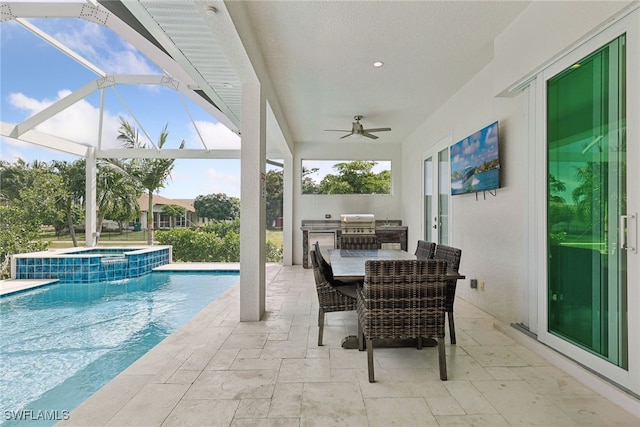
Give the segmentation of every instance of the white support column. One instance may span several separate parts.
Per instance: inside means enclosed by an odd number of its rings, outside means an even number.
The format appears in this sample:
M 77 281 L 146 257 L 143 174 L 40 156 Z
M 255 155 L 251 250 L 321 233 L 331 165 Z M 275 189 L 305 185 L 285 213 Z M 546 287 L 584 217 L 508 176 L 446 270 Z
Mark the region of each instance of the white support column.
M 266 212 L 265 190 L 266 136 L 266 101 L 259 84 L 244 84 L 242 98 L 241 153 L 241 201 L 240 276 L 240 321 L 259 321 L 265 311 L 265 254 Z
M 293 163 L 293 159 L 290 157 L 284 158 L 283 179 L 283 243 L 283 265 L 289 266 L 293 265 L 293 188 L 294 184 Z
M 96 200 L 97 196 L 96 191 L 97 182 L 96 173 L 96 152 L 95 148 L 91 147 L 87 149 L 86 156 L 86 176 L 85 199 L 86 210 L 85 213 L 85 246 L 89 247 L 93 247 L 97 245 L 97 240 L 98 234 L 96 229 L 97 225 L 97 213 Z

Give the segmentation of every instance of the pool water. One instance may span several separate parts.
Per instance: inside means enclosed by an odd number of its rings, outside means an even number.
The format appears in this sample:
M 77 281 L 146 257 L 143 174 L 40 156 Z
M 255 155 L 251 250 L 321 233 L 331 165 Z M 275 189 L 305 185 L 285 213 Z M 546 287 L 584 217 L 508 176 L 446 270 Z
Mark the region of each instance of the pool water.
M 239 272 L 215 273 L 156 272 L 141 277 L 111 282 L 88 284 L 56 284 L 0 298 L 0 355 L 0 404 L 2 412 L 0 422 L 3 426 L 23 424 L 11 418 L 9 411 L 32 410 L 26 414 L 33 419 L 39 411 L 57 411 L 57 417 L 69 412 L 188 320 L 239 280 Z M 52 425 L 57 421 L 42 421 L 31 425 Z

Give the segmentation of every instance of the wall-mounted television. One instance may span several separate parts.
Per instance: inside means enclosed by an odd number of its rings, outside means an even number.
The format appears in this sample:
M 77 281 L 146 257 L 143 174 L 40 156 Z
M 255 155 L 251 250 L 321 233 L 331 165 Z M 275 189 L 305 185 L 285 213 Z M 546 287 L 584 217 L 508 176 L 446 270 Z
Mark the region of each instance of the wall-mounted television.
M 453 145 L 450 148 L 451 184 L 451 195 L 457 195 L 495 189 L 500 187 L 499 139 L 498 134 L 498 120 Z

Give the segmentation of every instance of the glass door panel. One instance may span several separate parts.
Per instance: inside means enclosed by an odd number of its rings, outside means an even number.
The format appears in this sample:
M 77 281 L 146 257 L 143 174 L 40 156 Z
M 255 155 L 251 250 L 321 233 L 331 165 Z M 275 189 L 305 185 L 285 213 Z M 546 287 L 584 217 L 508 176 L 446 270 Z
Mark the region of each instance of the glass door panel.
M 428 157 L 424 162 L 424 236 L 424 240 L 429 241 L 433 241 L 434 222 L 433 209 L 432 207 L 433 203 L 433 164 L 432 157 Z
M 449 152 L 450 138 L 446 138 L 436 144 L 437 150 L 423 161 L 424 185 L 424 240 L 442 244 L 448 244 L 450 231 L 449 227 L 450 219 L 449 207 L 450 199 L 450 183 Z M 444 144 L 445 148 L 441 149 Z
M 441 244 L 448 245 L 449 239 L 449 209 L 450 187 L 449 156 L 449 149 L 448 147 L 438 152 L 438 238 L 437 242 Z
M 622 368 L 628 367 L 627 306 L 627 252 L 621 249 L 621 225 L 627 210 L 626 115 L 625 37 L 621 36 L 599 50 L 577 62 L 547 81 L 547 146 L 548 168 L 547 199 L 548 264 L 548 331 Z

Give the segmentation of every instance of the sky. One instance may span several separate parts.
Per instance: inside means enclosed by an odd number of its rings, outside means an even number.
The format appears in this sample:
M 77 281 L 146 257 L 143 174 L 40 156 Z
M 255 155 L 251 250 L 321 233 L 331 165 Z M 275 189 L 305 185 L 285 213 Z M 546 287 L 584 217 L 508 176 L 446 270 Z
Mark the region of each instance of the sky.
M 100 77 L 14 21 L 4 21 L 0 26 L 0 121 L 13 124 L 19 123 L 56 101 Z M 186 148 L 203 148 L 203 142 L 211 149 L 240 149 L 240 138 L 184 96 L 173 90 L 161 86 L 141 85 L 120 85 L 105 90 L 102 142 L 103 148 L 120 147 L 117 137 L 121 118 L 139 129 L 141 138 L 146 134 L 155 142 L 166 124 L 169 137 L 165 148 L 177 148 L 184 139 Z M 142 54 L 109 29 L 87 21 L 76 19 L 30 19 L 29 22 L 61 41 L 85 58 L 109 74 L 162 74 L 160 70 Z M 222 193 L 235 197 L 240 197 L 240 160 L 205 160 L 177 159 L 169 182 L 159 192 L 163 197 L 189 199 L 205 194 Z M 100 92 L 98 91 L 39 125 L 37 130 L 87 145 L 97 145 L 100 110 Z M 26 161 L 77 160 L 75 156 L 8 138 L 0 137 L 0 159 L 14 163 L 19 157 Z M 202 136 L 202 141 L 194 127 L 194 122 Z

